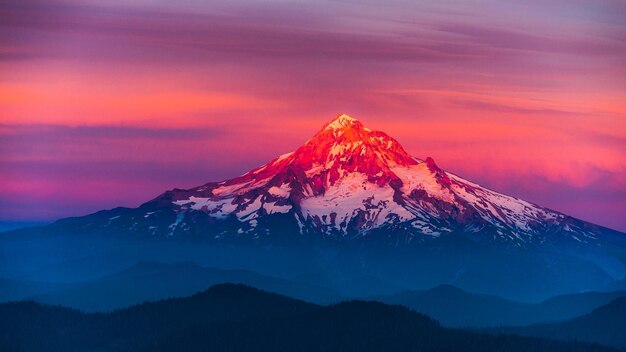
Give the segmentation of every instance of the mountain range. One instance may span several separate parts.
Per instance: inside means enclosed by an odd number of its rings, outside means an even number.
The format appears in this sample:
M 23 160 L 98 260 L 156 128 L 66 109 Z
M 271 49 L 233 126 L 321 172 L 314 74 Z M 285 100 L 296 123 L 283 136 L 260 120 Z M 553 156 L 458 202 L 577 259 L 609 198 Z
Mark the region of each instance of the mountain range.
M 564 322 L 555 323 L 537 324 L 521 327 L 514 327 L 494 329 L 493 332 L 531 336 L 541 336 L 553 339 L 566 340 L 574 340 L 599 343 L 621 349 L 622 350 L 626 349 L 626 297 L 621 297 L 605 305 L 600 306 L 589 313 Z
M 443 285 L 424 291 L 405 291 L 386 296 L 371 297 L 383 303 L 402 305 L 429 316 L 437 320 L 445 326 L 458 327 L 490 327 L 512 325 L 519 326 L 550 322 L 558 322 L 584 315 L 619 298 L 626 297 L 626 291 L 602 292 L 589 292 L 556 296 L 537 303 L 530 303 L 514 301 L 491 295 L 469 293 L 450 285 Z
M 491 295 L 470 293 L 449 285 L 441 285 L 424 291 L 405 291 L 372 297 L 353 297 L 326 287 L 314 285 L 306 282 L 305 278 L 298 277 L 289 279 L 271 277 L 244 270 L 229 270 L 214 268 L 205 268 L 189 262 L 168 264 L 153 262 L 142 262 L 127 269 L 96 279 L 81 283 L 67 284 L 42 284 L 13 282 L 13 286 L 0 280 L 0 302 L 25 299 L 45 304 L 58 305 L 87 312 L 107 312 L 150 301 L 191 295 L 215 284 L 230 283 L 246 284 L 260 289 L 317 304 L 329 304 L 352 298 L 373 300 L 389 304 L 402 305 L 429 316 L 447 327 L 469 327 L 473 328 L 522 325 L 561 321 L 583 315 L 620 297 L 626 297 L 626 291 L 604 292 L 590 292 L 559 296 L 537 303 L 518 302 Z M 16 286 L 21 289 L 21 294 L 17 294 Z
M 56 305 L 78 309 L 88 312 L 110 311 L 149 301 L 191 295 L 216 284 L 228 283 L 245 284 L 271 292 L 320 304 L 326 304 L 338 301 L 343 298 L 340 294 L 330 289 L 306 283 L 267 276 L 244 270 L 232 270 L 202 267 L 190 262 L 183 262 L 168 264 L 153 262 L 141 262 L 127 269 L 99 278 L 82 283 L 73 285 L 69 288 L 53 289 L 46 292 L 38 292 L 28 295 L 23 295 L 18 299 L 31 299 L 41 303 Z
M 257 290 L 246 286 L 228 284 L 215 286 L 192 296 L 146 303 L 105 314 L 99 313 L 86 314 L 72 309 L 42 305 L 32 302 L 0 303 L 0 349 L 4 351 L 82 351 L 87 350 L 110 351 L 170 351 L 174 350 L 197 351 L 327 351 L 331 350 L 352 351 L 504 351 L 613 351 L 608 347 L 571 341 L 556 341 L 539 338 L 498 335 L 445 328 L 432 319 L 399 306 L 391 306 L 376 302 L 349 301 L 326 306 L 320 306 Z

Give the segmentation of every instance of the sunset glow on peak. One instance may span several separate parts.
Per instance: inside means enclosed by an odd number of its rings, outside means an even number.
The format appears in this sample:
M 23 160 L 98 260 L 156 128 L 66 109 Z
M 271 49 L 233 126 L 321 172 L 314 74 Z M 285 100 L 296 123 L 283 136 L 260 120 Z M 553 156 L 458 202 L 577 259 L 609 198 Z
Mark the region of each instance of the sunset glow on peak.
M 349 124 L 352 124 L 358 122 L 358 120 L 344 113 L 342 113 L 332 120 L 332 122 L 337 122 L 345 126 Z

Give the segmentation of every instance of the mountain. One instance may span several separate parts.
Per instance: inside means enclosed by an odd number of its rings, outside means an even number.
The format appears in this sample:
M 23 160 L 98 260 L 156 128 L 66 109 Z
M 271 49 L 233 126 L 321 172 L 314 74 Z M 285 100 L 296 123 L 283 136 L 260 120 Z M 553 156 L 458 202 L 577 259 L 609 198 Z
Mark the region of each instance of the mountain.
M 626 297 L 626 291 L 606 292 L 593 292 L 556 296 L 539 303 L 526 303 L 514 301 L 491 295 L 469 293 L 458 288 L 448 285 L 442 285 L 429 290 L 419 291 L 404 291 L 393 295 L 373 297 L 371 298 L 389 304 L 399 304 L 434 318 L 446 326 L 457 327 L 480 327 L 512 325 L 525 325 L 537 323 L 562 321 L 585 314 L 620 297 Z
M 539 336 L 552 339 L 567 340 L 574 340 L 598 343 L 621 349 L 626 349 L 626 296 L 615 300 L 607 304 L 597 308 L 590 313 L 561 323 L 543 324 L 532 325 L 523 327 L 513 327 L 497 329 L 495 331 L 499 332 L 510 333 L 528 336 Z
M 276 278 L 244 270 L 223 269 L 203 267 L 191 262 L 180 262 L 169 264 L 157 262 L 141 262 L 131 267 L 87 282 L 68 284 L 44 284 L 15 282 L 11 280 L 0 280 L 0 301 L 30 299 L 43 304 L 59 305 L 88 312 L 107 311 L 123 308 L 146 301 L 191 295 L 213 285 L 223 283 L 239 283 L 253 286 L 271 292 L 319 304 L 328 304 L 349 297 L 346 292 L 338 292 L 336 283 L 313 277 Z M 402 305 L 429 316 L 449 327 L 485 327 L 525 325 L 537 323 L 561 321 L 582 315 L 619 297 L 626 297 L 626 291 L 604 292 L 590 292 L 552 297 L 540 303 L 525 303 L 506 299 L 492 295 L 470 293 L 449 285 L 441 285 L 431 289 L 419 291 L 403 291 L 397 288 L 386 288 L 397 293 L 366 298 L 385 303 Z M 385 286 L 385 282 L 373 277 L 362 277 L 349 280 L 342 285 L 351 287 L 351 292 L 367 292 L 370 285 Z
M 611 231 L 513 197 L 507 196 L 480 186 L 442 169 L 430 158 L 423 160 L 410 156 L 396 140 L 381 132 L 371 130 L 352 117 L 342 114 L 331 121 L 295 152 L 282 155 L 268 163 L 236 178 L 220 182 L 211 182 L 188 190 L 176 189 L 167 192 L 135 209 L 115 209 L 84 218 L 62 220 L 57 223 L 92 231 L 103 230 L 144 235 L 174 237 L 200 236 L 218 239 L 246 238 L 255 239 L 277 236 L 353 239 L 380 236 L 395 244 L 402 245 L 462 234 L 476 240 L 505 242 L 518 247 L 551 242 L 593 243 L 602 235 Z
M 303 278 L 284 279 L 267 276 L 244 270 L 233 270 L 203 267 L 191 262 L 181 262 L 169 264 L 156 262 L 141 262 L 129 268 L 100 278 L 81 283 L 65 284 L 43 284 L 21 283 L 22 290 L 2 292 L 11 296 L 0 301 L 31 299 L 39 303 L 63 306 L 89 312 L 115 310 L 148 301 L 191 295 L 213 285 L 224 283 L 236 283 L 249 285 L 271 292 L 318 304 L 326 304 L 343 300 L 345 296 L 331 288 L 318 285 L 323 280 L 313 279 L 310 284 Z M 404 291 L 389 295 L 374 296 L 366 298 L 389 304 L 399 304 L 429 316 L 448 327 L 487 327 L 521 325 L 561 321 L 585 314 L 620 297 L 626 297 L 626 291 L 604 292 L 593 292 L 556 296 L 539 303 L 527 303 L 510 300 L 492 295 L 470 293 L 449 285 L 442 285 L 421 291 Z M 367 291 L 366 285 L 385 285 L 382 281 L 368 276 L 345 282 L 356 292 Z M 325 282 L 327 286 L 336 287 L 332 282 Z M 11 280 L 0 280 L 0 284 Z
M 88 314 L 65 308 L 41 305 L 33 302 L 19 302 L 0 304 L 0 351 L 80 351 L 87 350 L 110 351 L 169 351 L 174 350 L 197 351 L 327 351 L 331 350 L 352 351 L 503 351 L 613 351 L 603 346 L 572 342 L 559 342 L 536 338 L 483 334 L 445 328 L 427 317 L 398 306 L 390 306 L 375 302 L 353 301 L 327 306 L 319 306 L 239 285 L 226 284 L 215 286 L 206 291 L 189 297 L 146 303 L 106 314 L 98 313 Z
M 223 283 L 238 283 L 250 285 L 272 292 L 317 303 L 328 303 L 340 300 L 341 296 L 337 293 L 329 289 L 308 284 L 270 277 L 243 270 L 230 270 L 202 267 L 190 262 L 183 262 L 168 264 L 153 262 L 142 262 L 130 268 L 65 290 L 57 290 L 50 293 L 28 296 L 20 298 L 29 298 L 41 303 L 64 306 L 79 309 L 85 311 L 107 311 L 126 307 L 149 300 L 153 300 L 190 295 L 213 285 Z
M 387 294 L 398 290 L 423 290 L 442 284 L 450 284 L 472 292 L 487 293 L 518 300 L 541 300 L 559 294 L 606 290 L 626 276 L 626 234 L 598 226 L 480 186 L 442 169 L 431 158 L 421 159 L 410 156 L 397 141 L 382 132 L 370 130 L 357 120 L 346 115 L 338 115 L 302 146 L 238 177 L 221 182 L 211 182 L 194 188 L 170 190 L 136 208 L 116 208 L 81 217 L 62 219 L 50 225 L 7 232 L 0 234 L 0 277 L 46 281 L 52 275 L 64 281 L 68 273 L 92 278 L 106 272 L 142 261 L 193 261 L 205 266 L 239 268 L 277 277 L 292 277 L 314 273 L 325 282 L 308 282 L 316 286 L 325 286 L 350 297 Z

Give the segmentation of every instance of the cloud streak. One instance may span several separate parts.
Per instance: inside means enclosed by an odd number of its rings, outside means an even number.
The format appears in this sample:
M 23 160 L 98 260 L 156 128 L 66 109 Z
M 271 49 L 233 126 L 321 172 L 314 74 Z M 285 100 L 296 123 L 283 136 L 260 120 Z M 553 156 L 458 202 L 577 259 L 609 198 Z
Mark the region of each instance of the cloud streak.
M 244 17 L 237 13 L 229 14 L 166 12 L 158 8 L 110 7 L 70 2 L 8 1 L 0 9 L 1 28 L 10 31 L 21 31 L 22 35 L 6 36 L 9 41 L 15 36 L 15 44 L 25 41 L 33 45 L 21 53 L 29 52 L 60 57 L 105 55 L 148 60 L 151 56 L 157 60 L 244 59 L 252 60 L 265 58 L 276 59 L 318 60 L 322 59 L 343 60 L 439 61 L 443 60 L 472 61 L 501 55 L 507 50 L 587 56 L 616 56 L 625 59 L 625 46 L 621 37 L 611 40 L 583 36 L 566 38 L 553 35 L 537 35 L 492 26 L 453 22 L 416 23 L 387 33 L 372 31 L 345 31 L 333 25 L 336 21 L 330 20 L 317 27 L 319 15 L 310 16 L 305 12 L 274 7 L 268 11 L 259 9 L 257 15 Z M 75 45 L 46 45 L 45 35 L 38 38 L 38 33 L 72 36 Z M 118 43 L 115 47 L 89 44 L 94 41 Z M 283 19 L 293 17 L 299 18 L 299 24 Z M 619 32 L 606 30 L 603 34 L 617 36 Z M 273 16 L 271 11 L 285 12 L 284 16 Z

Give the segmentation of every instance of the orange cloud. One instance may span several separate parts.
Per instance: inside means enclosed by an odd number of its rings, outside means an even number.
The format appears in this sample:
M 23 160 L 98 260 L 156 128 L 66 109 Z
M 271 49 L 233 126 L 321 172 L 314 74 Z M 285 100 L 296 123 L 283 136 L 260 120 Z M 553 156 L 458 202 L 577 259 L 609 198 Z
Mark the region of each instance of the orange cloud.
M 81 84 L 70 84 L 62 81 L 55 83 L 34 82 L 26 84 L 14 84 L 8 83 L 0 84 L 0 108 L 3 112 L 2 123 L 35 123 L 81 125 L 118 124 L 132 124 L 150 122 L 154 125 L 168 125 L 173 118 L 178 126 L 199 124 L 191 114 L 201 112 L 220 112 L 232 110 L 276 109 L 281 107 L 281 103 L 242 94 L 234 94 L 215 92 L 172 90 L 172 87 L 162 87 L 163 91 L 149 92 L 136 91 L 132 92 L 119 91 L 114 87 L 93 87 L 97 82 Z

